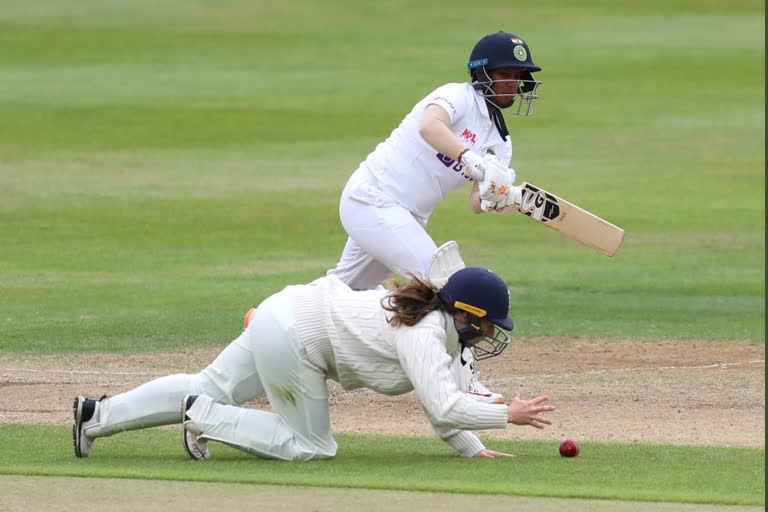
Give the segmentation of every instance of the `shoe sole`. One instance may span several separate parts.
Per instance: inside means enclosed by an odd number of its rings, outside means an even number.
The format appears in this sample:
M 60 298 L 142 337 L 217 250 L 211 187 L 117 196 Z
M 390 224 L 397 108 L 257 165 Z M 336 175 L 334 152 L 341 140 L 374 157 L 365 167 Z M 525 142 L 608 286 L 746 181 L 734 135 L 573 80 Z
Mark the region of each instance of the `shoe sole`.
M 188 400 L 191 395 L 186 395 L 182 401 L 181 409 L 182 425 L 181 431 L 182 441 L 183 446 L 187 454 L 194 460 L 201 460 L 193 454 L 188 445 L 187 441 L 185 424 L 186 422 L 186 413 L 187 409 L 186 405 Z
M 80 430 L 82 426 L 81 418 L 82 419 L 83 404 L 85 400 L 84 397 L 78 396 L 73 400 L 73 410 L 74 422 L 72 431 L 74 455 L 79 458 L 83 458 L 80 441 L 81 439 Z

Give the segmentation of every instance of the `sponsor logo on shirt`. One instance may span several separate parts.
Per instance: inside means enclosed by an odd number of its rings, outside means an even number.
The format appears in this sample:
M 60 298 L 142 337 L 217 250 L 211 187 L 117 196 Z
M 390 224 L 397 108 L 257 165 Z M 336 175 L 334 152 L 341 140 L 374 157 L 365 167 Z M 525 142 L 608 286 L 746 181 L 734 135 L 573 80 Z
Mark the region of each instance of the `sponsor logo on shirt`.
M 445 155 L 441 153 L 437 153 L 436 156 L 441 163 L 445 166 L 449 168 L 458 173 L 467 180 L 471 180 L 471 178 L 464 173 L 464 165 L 450 157 Z
M 451 110 L 454 115 L 456 114 L 456 108 L 452 102 L 451 101 L 451 100 L 446 97 L 442 96 L 439 96 L 434 99 L 434 101 L 439 101 L 445 103 Z
M 462 138 L 463 138 L 468 141 L 471 141 L 472 144 L 476 144 L 476 134 L 475 134 L 468 129 L 465 129 L 462 134 Z

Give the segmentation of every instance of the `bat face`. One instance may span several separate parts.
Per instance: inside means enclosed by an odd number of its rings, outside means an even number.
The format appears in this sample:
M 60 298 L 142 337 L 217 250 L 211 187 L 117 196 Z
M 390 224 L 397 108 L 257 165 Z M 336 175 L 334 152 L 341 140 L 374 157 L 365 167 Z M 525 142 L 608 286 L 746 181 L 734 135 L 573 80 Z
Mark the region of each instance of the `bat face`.
M 555 195 L 526 182 L 521 184 L 522 190 L 522 196 L 519 211 L 533 219 L 611 257 L 617 251 L 623 239 L 624 230 L 585 210 Z
M 560 214 L 560 206 L 556 197 L 528 183 L 523 183 L 522 198 L 520 206 L 520 212 L 531 217 L 540 222 L 546 222 L 556 219 Z

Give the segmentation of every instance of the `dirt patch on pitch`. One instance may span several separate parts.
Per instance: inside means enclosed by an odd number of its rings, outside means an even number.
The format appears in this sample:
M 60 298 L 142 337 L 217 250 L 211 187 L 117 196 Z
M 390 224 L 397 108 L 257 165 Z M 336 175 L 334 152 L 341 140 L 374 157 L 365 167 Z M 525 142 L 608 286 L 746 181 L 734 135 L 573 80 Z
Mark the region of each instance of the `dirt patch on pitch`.
M 481 432 L 492 448 L 492 438 L 557 439 L 568 436 L 584 441 L 640 442 L 765 447 L 765 387 L 764 344 L 705 341 L 646 341 L 582 338 L 532 339 L 516 340 L 502 356 L 478 363 L 484 383 L 509 397 L 518 389 L 525 398 L 547 393 L 558 410 L 550 415 L 556 424 L 545 430 L 510 426 L 507 430 Z M 166 373 L 196 373 L 217 355 L 218 348 L 167 354 L 93 354 L 73 356 L 2 355 L 0 361 L 0 422 L 68 424 L 71 420 L 71 403 L 73 395 L 115 395 Z M 345 392 L 331 381 L 331 411 L 334 431 L 414 435 L 431 435 L 431 430 L 414 393 L 391 398 L 365 390 Z M 264 401 L 254 401 L 248 406 L 269 407 Z

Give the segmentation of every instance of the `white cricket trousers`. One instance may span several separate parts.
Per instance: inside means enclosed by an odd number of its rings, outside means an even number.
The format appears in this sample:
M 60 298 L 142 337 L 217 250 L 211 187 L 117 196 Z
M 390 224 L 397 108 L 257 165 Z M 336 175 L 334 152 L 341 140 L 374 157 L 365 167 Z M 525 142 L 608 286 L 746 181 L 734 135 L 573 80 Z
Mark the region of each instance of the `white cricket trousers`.
M 427 219 L 419 218 L 381 191 L 375 179 L 363 164 L 352 174 L 345 187 L 341 197 L 339 211 L 342 224 L 349 236 L 336 268 L 329 271 L 354 290 L 364 290 L 376 288 L 393 272 L 405 276 L 408 271 L 422 277 L 425 275 L 437 246 L 425 229 Z
M 293 304 L 289 292 L 281 292 L 265 300 L 252 315 L 247 329 L 224 350 L 207 368 L 195 375 L 173 375 L 153 380 L 135 389 L 100 402 L 99 424 L 85 431 L 89 437 L 107 436 L 123 431 L 181 422 L 181 402 L 187 394 L 200 395 L 187 413 L 206 439 L 220 441 L 261 457 L 285 460 L 304 460 L 330 458 L 336 454 L 337 446 L 331 431 L 325 372 L 308 361 L 303 346 L 297 337 Z M 274 412 L 242 407 L 238 405 L 266 394 Z

